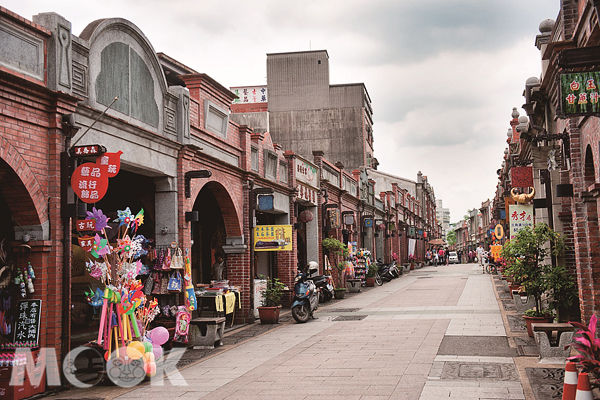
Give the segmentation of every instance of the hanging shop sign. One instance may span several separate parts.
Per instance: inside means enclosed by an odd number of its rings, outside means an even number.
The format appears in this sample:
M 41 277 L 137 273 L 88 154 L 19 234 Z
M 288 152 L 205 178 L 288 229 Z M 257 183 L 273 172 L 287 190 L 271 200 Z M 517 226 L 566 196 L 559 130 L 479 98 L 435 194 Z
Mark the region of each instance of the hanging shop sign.
M 292 241 L 292 225 L 259 225 L 254 228 L 254 251 L 289 251 L 293 250 Z
M 76 146 L 72 147 L 69 151 L 70 155 L 74 157 L 82 157 L 95 156 L 100 155 L 106 153 L 106 148 L 101 145 L 96 144 L 94 145 L 80 146 Z
M 345 211 L 343 212 L 342 213 L 343 217 L 343 221 L 345 225 L 353 225 L 355 221 L 354 213 L 350 211 Z
M 511 167 L 511 187 L 519 187 L 524 188 L 533 187 L 533 168 L 530 166 L 523 167 Z
M 335 229 L 339 229 L 341 226 L 341 222 L 340 211 L 337 209 L 328 209 L 327 212 L 329 223 L 330 228 Z
M 566 73 L 560 75 L 560 97 L 559 106 L 561 115 L 588 115 L 600 112 L 600 95 L 598 90 L 598 86 L 600 78 L 600 71 L 586 71 L 588 72 Z
M 39 337 L 39 331 L 42 300 L 36 299 L 30 300 L 20 300 L 17 307 L 18 311 L 18 318 L 15 327 L 15 331 L 14 342 L 32 342 L 38 345 Z
M 510 233 L 510 239 L 515 239 L 517 232 L 526 227 L 533 227 L 534 222 L 533 211 L 533 205 L 510 205 L 509 208 Z
M 501 256 L 502 249 L 502 245 L 492 245 L 490 246 L 490 250 L 492 257 L 496 260 L 498 260 Z
M 374 222 L 373 218 L 365 218 L 364 221 L 364 226 L 368 228 L 369 227 L 373 227 Z
M 95 203 L 102 199 L 106 193 L 108 188 L 108 178 L 115 177 L 118 173 L 120 169 L 120 158 L 122 151 L 114 153 L 106 153 L 98 157 L 95 163 L 85 163 L 79 166 L 73 173 L 71 177 L 71 187 L 79 199 L 86 203 Z
M 498 224 L 495 226 L 494 233 L 496 238 L 498 239 L 502 239 L 504 235 L 504 229 L 502 225 Z
M 81 232 L 82 231 L 95 231 L 96 229 L 96 220 L 94 219 L 87 219 L 83 220 L 77 220 L 76 226 L 76 230 Z
M 409 227 L 408 230 L 408 235 L 411 236 L 415 236 L 416 232 L 415 227 Z
M 79 246 L 88 253 L 90 251 L 94 243 L 95 237 L 91 236 L 84 236 L 82 237 L 78 237 Z
M 260 211 L 272 211 L 274 208 L 274 195 L 272 194 L 267 194 L 265 195 L 259 195 L 257 199 L 257 209 Z
M 317 167 L 301 159 L 297 158 L 295 160 L 295 170 L 296 180 L 307 184 L 314 187 L 318 187 L 317 179 L 318 177 L 318 171 Z

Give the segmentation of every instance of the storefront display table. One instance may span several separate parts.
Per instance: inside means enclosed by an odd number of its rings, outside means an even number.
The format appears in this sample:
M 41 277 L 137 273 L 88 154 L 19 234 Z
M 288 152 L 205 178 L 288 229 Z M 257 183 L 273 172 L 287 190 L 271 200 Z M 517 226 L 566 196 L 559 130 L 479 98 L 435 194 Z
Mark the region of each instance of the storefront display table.
M 190 321 L 190 326 L 188 336 L 188 345 L 193 347 L 196 349 L 211 349 L 218 345 L 222 345 L 223 334 L 224 334 L 226 318 L 225 317 L 205 318 L 195 318 Z
M 240 307 L 240 292 L 228 292 L 230 293 L 216 295 L 212 294 L 196 294 L 199 307 L 198 310 L 200 314 L 204 311 L 211 311 L 214 317 L 226 317 L 232 326 L 233 322 L 236 304 Z

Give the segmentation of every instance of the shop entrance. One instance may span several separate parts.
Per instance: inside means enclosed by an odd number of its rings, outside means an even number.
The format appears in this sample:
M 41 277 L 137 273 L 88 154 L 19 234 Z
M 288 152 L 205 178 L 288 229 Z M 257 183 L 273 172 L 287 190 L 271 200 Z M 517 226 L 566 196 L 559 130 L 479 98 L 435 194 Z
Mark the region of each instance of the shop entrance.
M 216 260 L 215 256 L 217 253 L 222 255 L 225 262 L 225 266 L 222 273 L 222 278 L 227 280 L 227 262 L 222 247 L 225 243 L 226 235 L 226 231 L 222 211 L 217 196 L 211 187 L 214 185 L 211 181 L 205 185 L 199 193 L 196 199 L 193 210 L 199 212 L 199 221 L 192 224 L 192 265 L 193 269 L 192 274 L 192 282 L 208 284 L 213 280 L 211 269 Z
M 0 335 L 5 341 L 12 342 L 14 333 L 14 324 L 17 314 L 16 304 L 21 299 L 20 288 L 13 284 L 17 271 L 24 271 L 27 275 L 29 262 L 36 267 L 36 271 L 40 279 L 32 282 L 34 287 L 38 289 L 43 275 L 43 269 L 33 258 L 31 248 L 27 243 L 31 240 L 43 240 L 41 230 L 39 238 L 30 235 L 15 237 L 15 227 L 30 230 L 35 226 L 41 226 L 38 217 L 38 213 L 28 192 L 18 175 L 14 171 L 6 162 L 0 159 Z M 26 297 L 31 299 L 31 292 L 26 288 Z M 22 244 L 15 244 L 18 239 Z
M 134 216 L 142 209 L 144 210 L 144 222 L 137 231 L 135 235 L 141 235 L 155 243 L 155 195 L 156 187 L 153 178 L 127 171 L 122 168 L 116 177 L 111 178 L 107 193 L 100 201 L 94 204 L 81 203 L 78 219 L 86 219 L 86 211 L 92 211 L 93 206 L 103 212 L 109 219 L 108 225 L 111 229 L 104 229 L 111 244 L 116 245 L 116 240 L 119 235 L 119 222 L 112 222 L 118 217 L 117 211 L 124 210 L 128 207 Z M 95 292 L 97 288 L 105 287 L 100 281 L 90 276 L 86 270 L 85 263 L 94 258 L 79 246 L 78 237 L 91 234 L 88 232 L 80 233 L 74 229 L 72 233 L 72 252 L 71 293 L 72 315 L 71 320 L 72 346 L 87 342 L 97 335 L 99 322 L 97 312 L 87 301 L 85 292 Z

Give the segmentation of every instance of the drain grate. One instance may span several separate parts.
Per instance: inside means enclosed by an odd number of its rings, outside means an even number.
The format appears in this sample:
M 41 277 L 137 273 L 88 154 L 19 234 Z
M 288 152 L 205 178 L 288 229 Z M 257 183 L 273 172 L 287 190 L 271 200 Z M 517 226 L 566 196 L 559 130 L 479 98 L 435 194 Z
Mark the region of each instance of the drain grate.
M 331 313 L 336 313 L 355 312 L 361 309 L 359 308 L 334 308 L 330 309 L 328 308 L 327 307 L 326 312 Z
M 364 319 L 368 316 L 364 315 L 352 315 L 348 316 L 339 316 L 334 318 L 333 321 L 359 321 Z
M 428 276 L 423 276 L 421 277 L 416 278 L 419 279 L 425 279 L 432 278 L 434 277 Z

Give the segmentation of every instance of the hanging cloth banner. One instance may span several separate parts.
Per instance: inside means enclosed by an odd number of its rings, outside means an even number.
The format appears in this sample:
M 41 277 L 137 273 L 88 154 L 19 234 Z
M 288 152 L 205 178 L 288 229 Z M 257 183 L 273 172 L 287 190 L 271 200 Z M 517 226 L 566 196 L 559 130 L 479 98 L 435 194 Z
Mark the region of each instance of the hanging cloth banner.
M 415 255 L 415 251 L 416 239 L 412 238 L 411 238 L 409 239 L 408 240 L 408 254 L 409 256 L 413 256 Z

